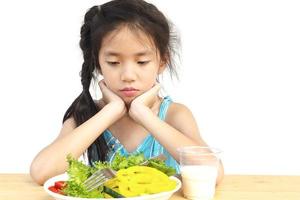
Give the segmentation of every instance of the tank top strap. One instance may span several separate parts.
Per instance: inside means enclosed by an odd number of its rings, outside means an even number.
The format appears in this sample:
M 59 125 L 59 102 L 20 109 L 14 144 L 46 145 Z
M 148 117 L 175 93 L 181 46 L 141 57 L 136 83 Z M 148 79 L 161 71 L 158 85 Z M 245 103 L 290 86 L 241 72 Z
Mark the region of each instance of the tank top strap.
M 169 105 L 173 102 L 171 98 L 169 97 L 171 96 L 168 96 L 164 97 L 164 98 L 160 106 L 159 113 L 159 118 L 164 121 L 166 117 L 167 111 L 169 107 Z

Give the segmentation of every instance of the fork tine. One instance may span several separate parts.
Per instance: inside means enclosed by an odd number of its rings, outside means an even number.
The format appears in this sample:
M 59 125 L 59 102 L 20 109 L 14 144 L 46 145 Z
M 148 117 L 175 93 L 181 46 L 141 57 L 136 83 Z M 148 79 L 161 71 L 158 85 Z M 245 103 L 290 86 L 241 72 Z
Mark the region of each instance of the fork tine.
M 115 177 L 116 173 L 112 170 L 108 168 L 103 170 L 102 171 L 105 177 L 106 176 L 107 178 L 111 178 Z
M 95 178 L 96 176 L 94 174 L 92 175 L 82 183 L 85 185 L 86 184 Z
M 97 170 L 94 174 L 93 174 L 86 180 L 85 180 L 83 184 L 84 184 L 88 192 L 93 190 L 95 189 L 106 182 L 108 180 L 114 177 L 115 177 L 115 172 L 112 170 L 108 168 L 106 169 Z
M 99 176 L 98 176 L 92 179 L 85 183 L 85 186 L 88 187 L 90 186 L 88 185 L 93 185 L 93 183 L 97 182 L 107 177 L 104 177 L 106 176 L 101 175 Z
M 95 184 L 90 185 L 89 188 L 87 188 L 88 193 L 89 192 L 97 188 L 103 184 L 108 180 L 110 179 L 106 178 L 103 178 L 105 179 L 99 180 L 100 181 L 93 183 Z
M 90 176 L 86 181 L 90 180 L 97 176 L 102 174 L 102 170 L 98 170 Z
M 94 174 L 93 174 L 87 179 L 84 181 L 84 185 L 85 184 L 97 177 L 102 175 L 102 174 L 101 170 L 96 171 Z

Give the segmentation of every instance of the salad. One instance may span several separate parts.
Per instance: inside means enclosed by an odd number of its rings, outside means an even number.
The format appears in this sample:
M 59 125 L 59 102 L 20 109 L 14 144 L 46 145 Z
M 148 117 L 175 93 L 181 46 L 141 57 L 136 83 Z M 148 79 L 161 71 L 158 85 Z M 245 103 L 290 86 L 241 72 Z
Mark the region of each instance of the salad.
M 87 166 L 82 162 L 77 160 L 70 155 L 67 156 L 68 166 L 67 173 L 70 178 L 66 181 L 57 181 L 51 186 L 48 189 L 53 192 L 64 195 L 69 196 L 85 198 L 109 198 L 130 197 L 139 196 L 147 194 L 153 194 L 165 191 L 173 190 L 176 186 L 176 182 L 168 177 L 176 174 L 176 170 L 174 168 L 167 166 L 164 162 L 157 159 L 145 159 L 144 155 L 142 153 L 128 156 L 128 157 L 123 156 L 118 152 L 111 163 L 98 161 L 94 162 L 92 166 Z M 108 168 L 115 170 L 117 172 L 115 177 L 109 180 L 103 185 L 93 190 L 88 192 L 83 183 L 87 179 L 98 170 Z M 141 162 L 148 161 L 146 166 L 141 166 Z

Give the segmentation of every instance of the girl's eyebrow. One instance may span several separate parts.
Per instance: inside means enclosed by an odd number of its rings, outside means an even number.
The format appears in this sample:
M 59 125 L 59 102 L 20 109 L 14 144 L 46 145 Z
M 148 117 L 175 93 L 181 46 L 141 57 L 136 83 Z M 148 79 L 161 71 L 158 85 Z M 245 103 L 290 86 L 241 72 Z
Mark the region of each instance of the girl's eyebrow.
M 104 51 L 104 56 L 122 56 L 122 53 L 120 53 L 112 51 L 106 51 L 105 53 Z M 147 50 L 146 51 L 138 52 L 132 55 L 137 56 L 152 55 L 153 53 L 151 51 Z

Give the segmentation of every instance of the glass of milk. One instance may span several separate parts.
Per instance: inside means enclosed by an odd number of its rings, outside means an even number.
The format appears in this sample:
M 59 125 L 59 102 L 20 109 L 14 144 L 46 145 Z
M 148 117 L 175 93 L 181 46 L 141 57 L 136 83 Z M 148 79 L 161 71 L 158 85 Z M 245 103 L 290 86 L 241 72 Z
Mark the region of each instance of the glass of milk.
M 215 192 L 216 181 L 218 173 L 219 162 L 219 158 L 221 151 L 215 148 L 210 147 L 194 146 L 185 146 L 187 147 L 182 147 L 178 149 L 180 157 L 180 169 L 182 178 L 183 186 L 183 191 L 184 197 L 194 200 L 209 200 L 213 199 Z

